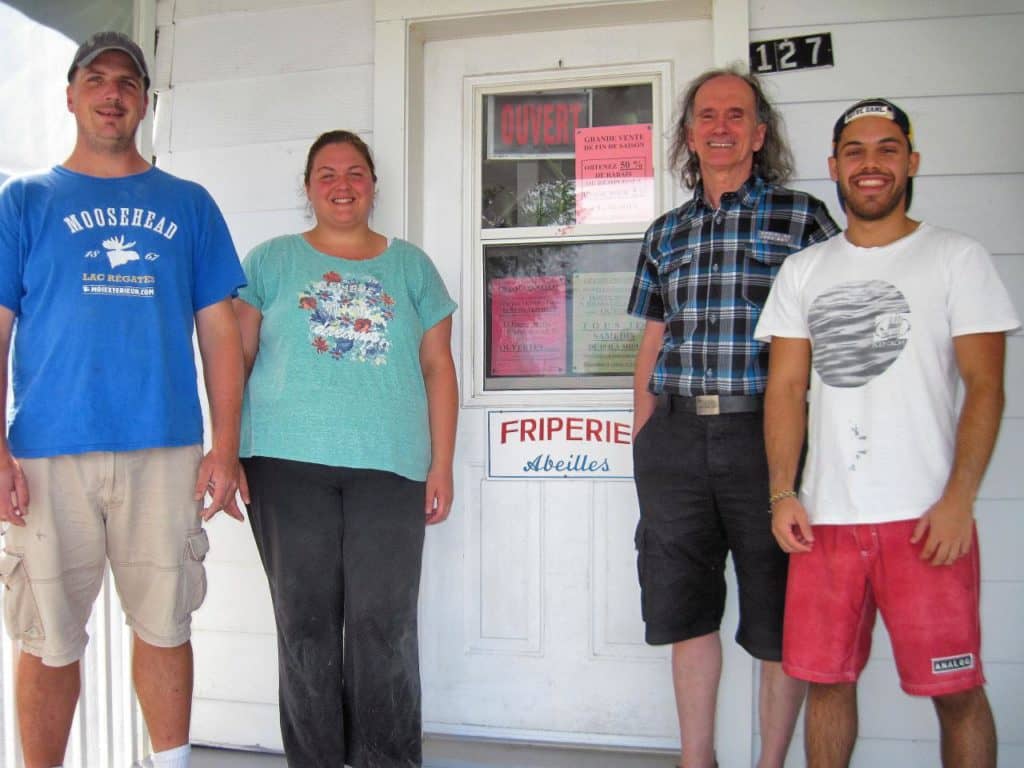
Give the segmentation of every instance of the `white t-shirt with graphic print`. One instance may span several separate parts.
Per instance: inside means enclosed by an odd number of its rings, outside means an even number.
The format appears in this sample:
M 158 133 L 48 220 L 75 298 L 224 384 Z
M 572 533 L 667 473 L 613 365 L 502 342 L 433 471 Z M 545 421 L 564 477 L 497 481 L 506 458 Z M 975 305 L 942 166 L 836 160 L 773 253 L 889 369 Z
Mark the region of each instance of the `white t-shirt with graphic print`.
M 941 496 L 953 460 L 959 379 L 953 344 L 953 336 L 1015 330 L 1021 324 L 986 249 L 965 235 L 922 223 L 914 232 L 886 247 L 857 248 L 842 235 L 811 247 L 787 259 L 779 273 L 755 331 L 756 339 L 767 341 L 774 337 L 810 339 L 812 350 L 807 460 L 799 494 L 813 524 L 881 523 L 918 517 Z

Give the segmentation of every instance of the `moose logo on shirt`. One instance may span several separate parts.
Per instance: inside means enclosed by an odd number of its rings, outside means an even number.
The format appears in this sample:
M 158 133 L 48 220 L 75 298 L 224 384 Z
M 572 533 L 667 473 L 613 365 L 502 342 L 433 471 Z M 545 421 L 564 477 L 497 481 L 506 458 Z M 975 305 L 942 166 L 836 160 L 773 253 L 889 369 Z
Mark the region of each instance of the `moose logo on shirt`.
M 115 268 L 131 261 L 136 261 L 140 258 L 138 253 L 130 249 L 135 245 L 135 242 L 125 243 L 126 237 L 122 235 L 120 236 L 107 239 L 102 242 L 103 247 L 107 250 L 107 256 L 112 268 Z

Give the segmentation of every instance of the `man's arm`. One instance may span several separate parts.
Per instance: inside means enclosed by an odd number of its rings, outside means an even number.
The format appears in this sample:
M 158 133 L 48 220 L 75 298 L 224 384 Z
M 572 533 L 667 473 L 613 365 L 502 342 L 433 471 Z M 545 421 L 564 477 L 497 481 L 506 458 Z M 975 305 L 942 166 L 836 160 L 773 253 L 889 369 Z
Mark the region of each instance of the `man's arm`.
M 450 315 L 426 331 L 421 341 L 419 356 L 427 397 L 431 452 L 431 462 L 426 481 L 425 516 L 428 525 L 442 522 L 448 517 L 453 499 L 453 464 L 458 412 L 458 387 L 451 351 L 451 337 L 452 319 Z
M 19 464 L 9 452 L 5 430 L 0 429 L 0 522 L 6 522 L 20 526 L 26 525 L 22 518 L 28 513 L 29 495 L 27 482 Z M 0 404 L 6 405 L 8 384 L 7 378 L 10 344 L 15 314 L 8 308 L 0 305 Z
M 764 426 L 766 450 L 769 467 L 769 488 L 772 495 L 784 491 L 794 491 L 800 454 L 806 431 L 806 401 L 811 355 L 810 342 L 806 339 L 773 337 L 770 345 L 769 372 L 765 395 L 765 415 Z M 789 553 L 810 551 L 814 539 L 806 511 L 796 497 L 783 497 L 772 505 L 772 530 L 781 548 Z
M 244 520 L 234 495 L 239 486 L 238 448 L 243 381 L 243 360 L 239 326 L 229 297 L 199 310 L 196 314 L 196 327 L 209 404 L 212 429 L 212 446 L 200 465 L 195 490 L 195 500 L 201 500 L 207 492 L 212 499 L 203 511 L 203 518 L 209 521 L 220 509 L 239 520 Z
M 244 376 L 243 381 L 247 381 L 252 371 L 259 348 L 259 336 L 262 320 L 262 315 L 260 311 L 242 299 L 234 298 L 232 304 L 239 326 L 244 366 Z
M 960 375 L 964 383 L 965 395 L 958 422 L 953 464 L 942 497 L 922 515 L 910 541 L 916 544 L 928 533 L 920 557 L 934 565 L 948 565 L 969 552 L 973 537 L 973 504 L 995 445 L 1004 404 L 1003 380 L 1005 352 L 1005 333 L 1000 332 L 963 335 L 953 338 L 954 351 Z
M 665 322 L 647 319 L 642 336 L 635 361 L 633 381 L 633 395 L 634 415 L 632 436 L 634 438 L 653 413 L 657 402 L 656 396 L 648 390 L 648 385 L 662 347 L 665 327 Z

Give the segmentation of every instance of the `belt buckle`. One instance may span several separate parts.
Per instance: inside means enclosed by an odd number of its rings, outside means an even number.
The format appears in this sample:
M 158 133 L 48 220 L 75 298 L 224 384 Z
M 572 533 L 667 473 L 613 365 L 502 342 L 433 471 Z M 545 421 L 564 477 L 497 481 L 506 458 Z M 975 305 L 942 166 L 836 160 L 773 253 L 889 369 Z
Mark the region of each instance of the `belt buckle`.
M 719 395 L 700 395 L 696 397 L 696 414 L 700 416 L 714 416 L 720 414 Z

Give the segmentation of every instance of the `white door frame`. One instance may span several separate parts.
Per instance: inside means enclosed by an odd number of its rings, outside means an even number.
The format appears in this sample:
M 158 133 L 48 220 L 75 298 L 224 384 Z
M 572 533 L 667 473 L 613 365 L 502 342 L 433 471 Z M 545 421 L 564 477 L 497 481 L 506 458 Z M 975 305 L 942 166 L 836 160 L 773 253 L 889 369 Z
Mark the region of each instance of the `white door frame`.
M 422 56 L 425 41 L 516 31 L 523 32 L 550 29 L 554 24 L 573 27 L 573 18 L 586 20 L 577 26 L 711 17 L 713 32 L 713 61 L 716 67 L 748 59 L 749 23 L 749 0 L 490 0 L 484 12 L 476 0 L 375 0 L 375 18 L 373 143 L 381 193 L 373 214 L 376 228 L 391 235 L 418 240 L 422 230 L 418 207 L 408 204 L 422 192 L 420 173 L 422 154 Z
M 508 33 L 686 19 L 711 19 L 714 67 L 748 60 L 749 0 L 491 0 L 483 12 L 477 0 L 375 0 L 373 145 L 381 193 L 373 215 L 376 229 L 417 242 L 422 240 L 421 212 L 415 201 L 423 199 L 423 113 L 424 46 L 427 41 Z M 754 663 L 744 654 L 727 649 L 718 710 L 734 718 L 729 727 L 736 734 L 720 743 L 720 757 L 726 765 L 750 764 L 753 738 L 757 726 L 754 716 Z M 472 286 L 462 285 L 461 295 L 468 296 Z

